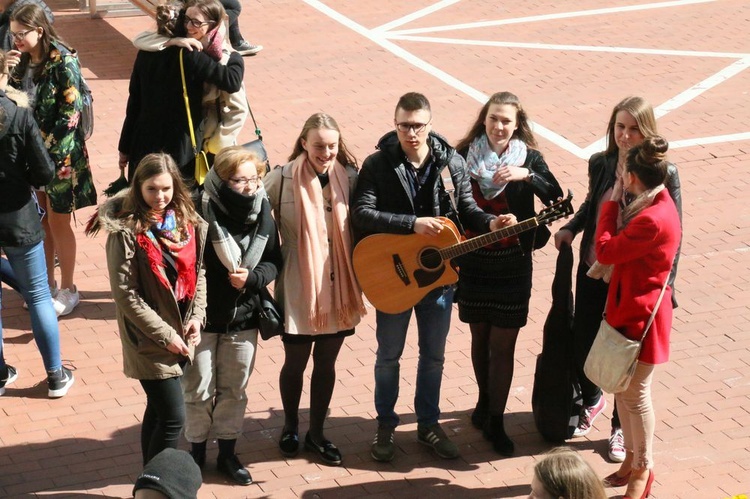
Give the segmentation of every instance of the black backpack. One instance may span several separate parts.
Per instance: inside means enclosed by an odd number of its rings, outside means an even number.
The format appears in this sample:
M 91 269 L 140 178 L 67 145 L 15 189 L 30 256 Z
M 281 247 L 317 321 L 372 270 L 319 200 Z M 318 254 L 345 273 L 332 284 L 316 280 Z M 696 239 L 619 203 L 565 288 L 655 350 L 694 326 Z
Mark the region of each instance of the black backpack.
M 576 375 L 572 326 L 573 322 L 573 300 L 572 287 L 573 249 L 568 245 L 564 245 L 558 255 L 554 280 L 552 286 L 552 306 L 544 325 L 542 351 L 537 359 L 532 396 L 532 409 L 536 426 L 543 438 L 548 441 L 558 443 L 570 438 L 578 425 L 582 402 L 580 387 Z

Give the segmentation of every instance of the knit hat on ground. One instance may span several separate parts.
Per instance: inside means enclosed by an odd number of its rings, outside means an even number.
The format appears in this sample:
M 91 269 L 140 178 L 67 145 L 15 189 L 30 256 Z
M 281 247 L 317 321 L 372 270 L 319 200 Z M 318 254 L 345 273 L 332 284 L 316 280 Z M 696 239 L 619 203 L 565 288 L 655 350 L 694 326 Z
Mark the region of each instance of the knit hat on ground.
M 133 496 L 139 489 L 149 489 L 161 492 L 171 499 L 196 499 L 198 491 L 202 484 L 202 473 L 190 454 L 182 450 L 166 448 L 149 461 L 137 479 L 133 491 Z

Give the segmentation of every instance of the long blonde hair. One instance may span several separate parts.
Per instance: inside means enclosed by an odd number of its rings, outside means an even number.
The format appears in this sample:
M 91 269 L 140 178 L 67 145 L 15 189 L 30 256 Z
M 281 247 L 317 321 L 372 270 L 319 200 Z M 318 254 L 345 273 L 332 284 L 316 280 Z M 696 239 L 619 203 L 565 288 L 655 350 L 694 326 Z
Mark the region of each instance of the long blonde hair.
M 644 138 L 647 138 L 658 134 L 656 120 L 653 108 L 651 104 L 643 98 L 638 96 L 629 96 L 620 101 L 613 109 L 608 123 L 606 135 L 607 139 L 607 147 L 605 152 L 608 155 L 619 151 L 614 135 L 614 131 L 617 113 L 624 110 L 629 113 L 636 121 L 640 131 Z
M 339 146 L 336 160 L 343 165 L 351 165 L 357 168 L 357 162 L 355 157 L 348 149 L 342 135 L 338 124 L 334 118 L 324 113 L 320 112 L 312 115 L 307 119 L 295 143 L 293 150 L 287 161 L 293 161 L 305 150 L 302 146 L 302 139 L 307 140 L 307 134 L 312 130 L 321 128 L 336 131 L 339 135 Z

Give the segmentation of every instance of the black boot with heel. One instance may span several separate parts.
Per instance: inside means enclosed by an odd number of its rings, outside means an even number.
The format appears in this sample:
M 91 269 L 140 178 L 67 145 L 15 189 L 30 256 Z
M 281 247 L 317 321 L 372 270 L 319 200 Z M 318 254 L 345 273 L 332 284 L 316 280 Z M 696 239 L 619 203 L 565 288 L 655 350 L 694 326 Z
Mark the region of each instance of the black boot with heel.
M 514 442 L 506 435 L 504 428 L 503 415 L 490 415 L 486 422 L 483 433 L 484 437 L 492 443 L 494 450 L 502 456 L 509 457 L 514 454 Z

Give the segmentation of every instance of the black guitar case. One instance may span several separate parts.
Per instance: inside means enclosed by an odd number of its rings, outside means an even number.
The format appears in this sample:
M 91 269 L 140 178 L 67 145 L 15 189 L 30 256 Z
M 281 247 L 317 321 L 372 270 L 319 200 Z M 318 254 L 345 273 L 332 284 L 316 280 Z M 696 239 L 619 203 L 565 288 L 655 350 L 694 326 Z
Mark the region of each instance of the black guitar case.
M 571 438 L 578 423 L 582 402 L 574 361 L 574 350 L 572 326 L 574 312 L 572 287 L 573 251 L 570 245 L 564 245 L 558 255 L 554 280 L 552 286 L 552 306 L 544 325 L 542 351 L 537 359 L 532 396 L 532 409 L 536 426 L 541 435 L 548 441 L 558 443 Z

